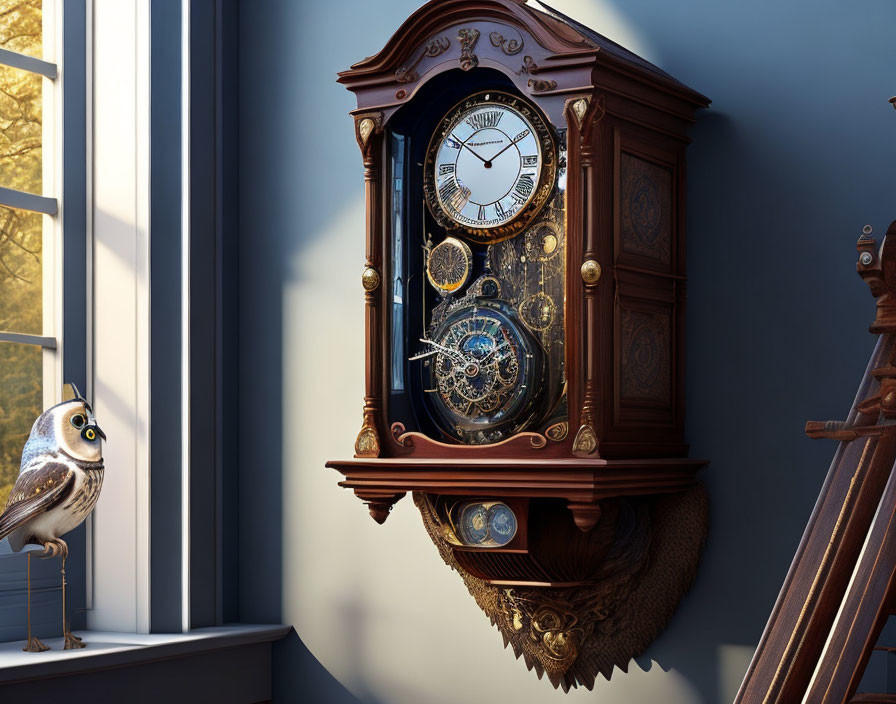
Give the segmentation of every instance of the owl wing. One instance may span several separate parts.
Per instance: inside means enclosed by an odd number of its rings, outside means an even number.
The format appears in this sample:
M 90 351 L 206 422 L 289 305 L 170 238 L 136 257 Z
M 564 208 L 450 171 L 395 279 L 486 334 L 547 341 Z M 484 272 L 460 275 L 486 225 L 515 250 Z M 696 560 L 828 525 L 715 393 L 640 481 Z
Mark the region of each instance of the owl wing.
M 74 486 L 75 472 L 64 463 L 48 462 L 38 468 L 20 474 L 8 498 L 5 510 L 0 517 L 0 539 L 2 539 L 32 518 L 48 511 L 67 498 Z

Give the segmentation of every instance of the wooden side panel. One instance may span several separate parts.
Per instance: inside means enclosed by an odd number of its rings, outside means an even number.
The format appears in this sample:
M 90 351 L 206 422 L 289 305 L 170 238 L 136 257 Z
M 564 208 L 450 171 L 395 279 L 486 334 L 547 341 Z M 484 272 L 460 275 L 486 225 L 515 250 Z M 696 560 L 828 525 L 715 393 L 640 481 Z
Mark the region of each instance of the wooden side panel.
M 608 120 L 603 158 L 606 173 L 611 176 L 605 186 L 604 236 L 608 247 L 605 256 L 613 263 L 612 300 L 604 301 L 610 315 L 613 342 L 603 376 L 610 407 L 604 417 L 601 441 L 602 454 L 609 457 L 634 456 L 677 456 L 687 453 L 683 440 L 684 308 L 685 296 L 683 190 L 684 150 L 681 142 L 631 123 L 624 117 L 626 105 L 621 102 L 616 109 L 623 115 Z

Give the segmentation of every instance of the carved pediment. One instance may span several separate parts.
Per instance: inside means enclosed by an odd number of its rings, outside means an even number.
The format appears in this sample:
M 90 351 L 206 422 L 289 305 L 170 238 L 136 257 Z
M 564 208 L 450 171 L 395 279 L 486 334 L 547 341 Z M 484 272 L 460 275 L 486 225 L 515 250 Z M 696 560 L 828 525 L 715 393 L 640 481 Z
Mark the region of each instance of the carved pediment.
M 445 28 L 462 24 L 470 25 L 473 30 L 477 22 L 471 22 L 471 16 L 477 20 L 496 22 L 506 25 L 510 31 L 503 33 L 497 27 L 484 36 L 486 42 L 493 42 L 489 35 L 494 32 L 503 39 L 495 38 L 506 53 L 509 48 L 514 55 L 518 51 L 513 43 L 520 30 L 526 31 L 542 49 L 555 54 L 566 54 L 579 52 L 594 54 L 597 49 L 594 43 L 560 20 L 514 0 L 484 0 L 472 3 L 467 0 L 438 0 L 426 4 L 408 18 L 380 52 L 353 65 L 350 70 L 340 73 L 340 82 L 349 84 L 378 75 L 394 74 L 408 64 L 413 64 L 418 55 L 443 35 L 455 45 L 455 53 L 460 46 L 459 39 L 444 32 Z

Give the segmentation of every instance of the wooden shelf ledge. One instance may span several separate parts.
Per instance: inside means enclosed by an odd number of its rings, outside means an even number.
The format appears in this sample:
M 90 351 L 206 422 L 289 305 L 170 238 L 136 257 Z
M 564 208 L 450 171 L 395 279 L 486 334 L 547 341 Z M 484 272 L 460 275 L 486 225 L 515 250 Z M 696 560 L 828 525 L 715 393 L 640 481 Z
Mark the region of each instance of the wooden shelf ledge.
M 345 460 L 331 460 L 325 465 L 345 475 L 339 485 L 354 490 L 359 496 L 396 495 L 411 491 L 464 496 L 483 496 L 493 495 L 538 498 L 560 498 L 577 503 L 589 503 L 616 496 L 649 495 L 682 491 L 696 484 L 698 471 L 708 464 L 707 460 L 683 458 L 669 459 L 600 460 L 588 459 L 466 459 L 356 458 Z

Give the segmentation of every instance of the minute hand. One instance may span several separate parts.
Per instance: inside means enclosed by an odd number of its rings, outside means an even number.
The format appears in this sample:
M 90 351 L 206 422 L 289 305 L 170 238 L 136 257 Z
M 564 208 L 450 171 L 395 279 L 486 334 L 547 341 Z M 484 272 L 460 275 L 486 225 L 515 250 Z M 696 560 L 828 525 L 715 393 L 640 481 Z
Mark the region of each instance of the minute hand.
M 460 143 L 461 147 L 466 149 L 475 156 L 487 165 L 487 167 L 490 166 L 490 162 L 489 162 L 478 154 L 472 148 L 468 146 L 466 142 L 470 140 L 475 134 L 475 133 L 462 142 L 452 133 L 450 136 Z
M 486 164 L 490 166 L 493 160 L 494 160 L 512 146 L 514 146 L 517 142 L 521 140 L 527 136 L 527 133 L 525 133 L 513 140 L 490 159 Z

